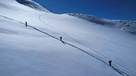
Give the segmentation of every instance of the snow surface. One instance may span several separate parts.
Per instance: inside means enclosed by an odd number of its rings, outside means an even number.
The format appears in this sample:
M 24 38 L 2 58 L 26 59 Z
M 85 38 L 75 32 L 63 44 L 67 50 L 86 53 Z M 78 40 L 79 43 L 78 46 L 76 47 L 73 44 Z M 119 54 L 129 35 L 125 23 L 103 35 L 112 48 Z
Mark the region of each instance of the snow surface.
M 46 8 L 37 3 L 33 1 L 29 0 L 15 0 L 21 4 L 28 6 L 37 10 L 47 12 L 51 13 L 51 11 L 50 11 L 46 9 L 44 9 Z
M 0 18 L 0 76 L 122 76 L 120 75 L 129 76 L 136 76 L 136 49 L 135 44 L 136 46 L 136 35 L 131 33 L 125 32 L 116 27 L 110 27 L 114 25 L 108 24 L 104 26 L 104 25 L 88 21 L 65 14 L 55 14 L 36 10 L 27 6 L 20 4 L 15 0 L 2 0 L 0 3 L 0 11 L 1 9 Z M 111 21 L 116 26 L 124 26 L 128 27 L 128 22 L 124 25 L 118 21 Z M 112 60 L 112 66 L 108 66 L 108 60 Z M 64 43 L 63 43 L 58 39 L 62 35 Z M 25 27 L 26 20 L 28 23 L 28 27 Z M 104 20 L 106 23 L 110 20 Z M 134 28 L 136 26 L 132 23 Z
M 108 25 L 108 27 L 112 27 L 121 28 L 121 30 L 135 34 L 136 34 L 136 22 L 132 21 L 120 20 L 113 20 L 105 19 L 90 15 L 78 14 L 73 13 L 69 13 L 68 15 L 77 17 L 91 22 L 105 26 Z

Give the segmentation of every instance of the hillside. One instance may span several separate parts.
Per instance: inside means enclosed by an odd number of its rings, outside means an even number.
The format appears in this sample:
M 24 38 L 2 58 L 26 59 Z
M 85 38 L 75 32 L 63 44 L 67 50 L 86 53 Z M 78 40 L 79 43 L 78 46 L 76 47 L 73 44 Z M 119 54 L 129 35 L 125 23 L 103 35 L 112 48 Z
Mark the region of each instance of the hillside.
M 123 27 L 124 28 L 128 22 L 123 23 L 122 21 L 114 20 L 109 20 L 100 18 L 100 24 L 98 17 L 98 22 L 94 19 L 88 21 L 87 19 L 70 16 L 66 14 L 55 14 L 49 11 L 45 8 L 40 9 L 42 6 L 30 0 L 21 0 L 26 2 L 30 4 L 28 6 L 25 2 L 21 3 L 15 0 L 2 0 L 0 3 L 0 11 L 1 9 L 0 18 L 0 72 L 0 76 L 135 76 L 136 64 L 135 56 L 136 52 L 136 35 L 134 34 L 123 31 Z M 112 66 L 109 66 L 108 61 L 112 59 Z M 25 27 L 25 22 L 27 22 L 29 26 Z M 62 41 L 58 40 L 62 35 Z M 36 6 L 36 9 L 29 6 Z M 102 24 L 101 21 L 105 23 L 106 24 Z M 134 27 L 136 25 L 132 23 Z M 88 17 L 91 18 L 93 17 Z M 129 27 L 132 25 L 128 26 Z
M 108 25 L 108 27 L 112 27 L 119 28 L 124 31 L 136 34 L 136 22 L 132 21 L 120 20 L 110 20 L 101 18 L 94 16 L 81 14 L 71 13 L 68 14 L 68 15 L 80 18 L 94 23 L 99 24 L 105 26 L 103 25 Z

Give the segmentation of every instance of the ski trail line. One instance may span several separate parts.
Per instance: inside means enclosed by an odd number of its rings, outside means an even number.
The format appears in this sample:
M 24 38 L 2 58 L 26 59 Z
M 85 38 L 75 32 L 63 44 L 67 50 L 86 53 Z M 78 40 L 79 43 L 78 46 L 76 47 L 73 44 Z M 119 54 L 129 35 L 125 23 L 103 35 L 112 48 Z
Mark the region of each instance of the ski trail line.
M 104 61 L 106 60 L 98 56 L 84 50 L 76 46 L 65 41 L 63 41 L 64 43 L 72 47 L 77 49 L 90 56 L 93 57 L 98 60 L 109 66 L 109 64 L 108 61 Z M 133 74 L 125 70 L 121 69 L 117 68 L 119 67 L 110 66 L 110 67 L 118 73 L 123 76 L 135 76 Z M 51 37 L 60 41 L 60 39 L 54 36 L 53 36 L 46 32 L 40 30 L 35 27 L 28 25 L 28 27 L 30 27 L 36 30 L 37 31 L 38 31 Z M 114 63 L 113 65 L 115 65 Z
M 43 21 L 42 21 L 41 17 L 43 14 L 39 16 L 39 20 L 44 24 L 50 27 L 50 28 L 54 28 L 53 27 L 49 25 Z
M 109 66 L 109 65 L 108 61 L 107 61 L 101 57 L 94 54 L 88 52 L 76 46 L 65 41 L 63 41 L 64 43 L 70 46 L 79 50 L 92 57 L 93 57 L 98 60 L 106 64 L 108 66 L 112 68 L 110 69 L 112 69 L 119 73 L 120 75 L 125 76 L 136 76 L 135 73 L 136 75 L 136 73 L 133 72 L 126 69 L 125 70 L 123 66 L 122 65 L 123 68 L 120 68 L 121 65 L 117 66 L 118 64 L 119 63 L 115 62 L 117 64 L 112 63 L 112 66 Z M 49 34 L 49 33 L 42 31 L 35 27 L 28 25 L 28 27 L 33 28 L 35 30 L 47 35 L 55 39 L 60 41 L 60 39 L 54 36 Z M 26 24 L 22 22 L 14 19 L 9 18 L 5 16 L 0 15 L 2 17 L 12 21 L 15 21 L 24 25 Z
M 39 16 L 39 20 L 44 24 L 52 28 L 53 29 L 54 29 L 61 32 L 62 33 L 68 37 L 72 39 L 76 42 L 85 47 L 88 48 L 93 51 L 99 54 L 104 57 L 108 60 L 112 60 L 111 59 L 102 54 L 95 50 L 83 44 L 77 40 L 70 36 L 64 32 L 60 30 L 58 30 L 58 29 L 51 26 L 46 23 L 42 20 L 42 16 L 45 14 L 43 14 Z
M 45 14 L 43 14 L 39 16 L 39 20 L 44 24 L 50 27 L 51 28 L 61 32 L 62 33 L 75 41 L 80 44 L 84 46 L 86 45 L 84 45 L 80 42 L 67 34 L 64 32 L 60 30 L 49 25 L 43 21 L 41 17 Z
M 53 29 L 54 29 L 61 32 L 68 37 L 72 39 L 83 46 L 95 52 L 103 57 L 104 57 L 105 61 L 111 60 L 113 60 L 108 57 L 102 54 L 96 50 L 85 45 L 80 42 L 67 34 L 64 32 L 60 30 L 58 30 L 58 29 L 51 26 L 46 23 L 42 20 L 42 16 L 45 14 L 43 14 L 39 16 L 39 20 L 44 24 L 52 28 Z M 115 61 L 114 60 L 114 63 L 118 65 L 122 68 L 125 69 L 124 71 L 129 72 L 125 70 L 127 70 L 127 68 L 126 68 Z M 130 71 L 133 73 L 134 73 L 134 72 Z M 112 62 L 112 63 L 113 63 L 113 62 Z M 136 73 L 135 73 L 135 74 L 136 74 Z

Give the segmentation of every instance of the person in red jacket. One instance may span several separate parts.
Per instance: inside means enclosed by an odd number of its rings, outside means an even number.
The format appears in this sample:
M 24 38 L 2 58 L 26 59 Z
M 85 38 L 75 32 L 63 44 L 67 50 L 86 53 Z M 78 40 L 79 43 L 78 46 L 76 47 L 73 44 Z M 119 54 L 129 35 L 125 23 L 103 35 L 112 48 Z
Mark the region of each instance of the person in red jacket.
M 60 38 L 60 41 L 62 41 L 62 35 Z

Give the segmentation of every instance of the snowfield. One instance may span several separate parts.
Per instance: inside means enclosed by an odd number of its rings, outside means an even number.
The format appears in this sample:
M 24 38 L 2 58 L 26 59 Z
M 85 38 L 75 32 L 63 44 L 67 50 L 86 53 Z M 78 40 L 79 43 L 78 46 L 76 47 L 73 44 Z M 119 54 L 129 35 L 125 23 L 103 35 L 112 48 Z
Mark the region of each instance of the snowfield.
M 91 16 L 84 15 L 78 14 L 55 14 L 42 7 L 41 5 L 30 0 L 0 0 L 0 11 L 1 9 L 0 16 L 0 76 L 136 76 L 136 37 L 136 23 L 131 21 L 113 20 L 104 19 Z M 108 60 L 112 60 L 112 66 L 109 66 Z M 25 22 L 27 22 L 29 26 L 25 27 Z M 62 36 L 62 41 L 59 40 L 60 36 Z M 21 1 L 24 3 L 17 3 Z M 25 4 L 29 2 L 29 5 Z

